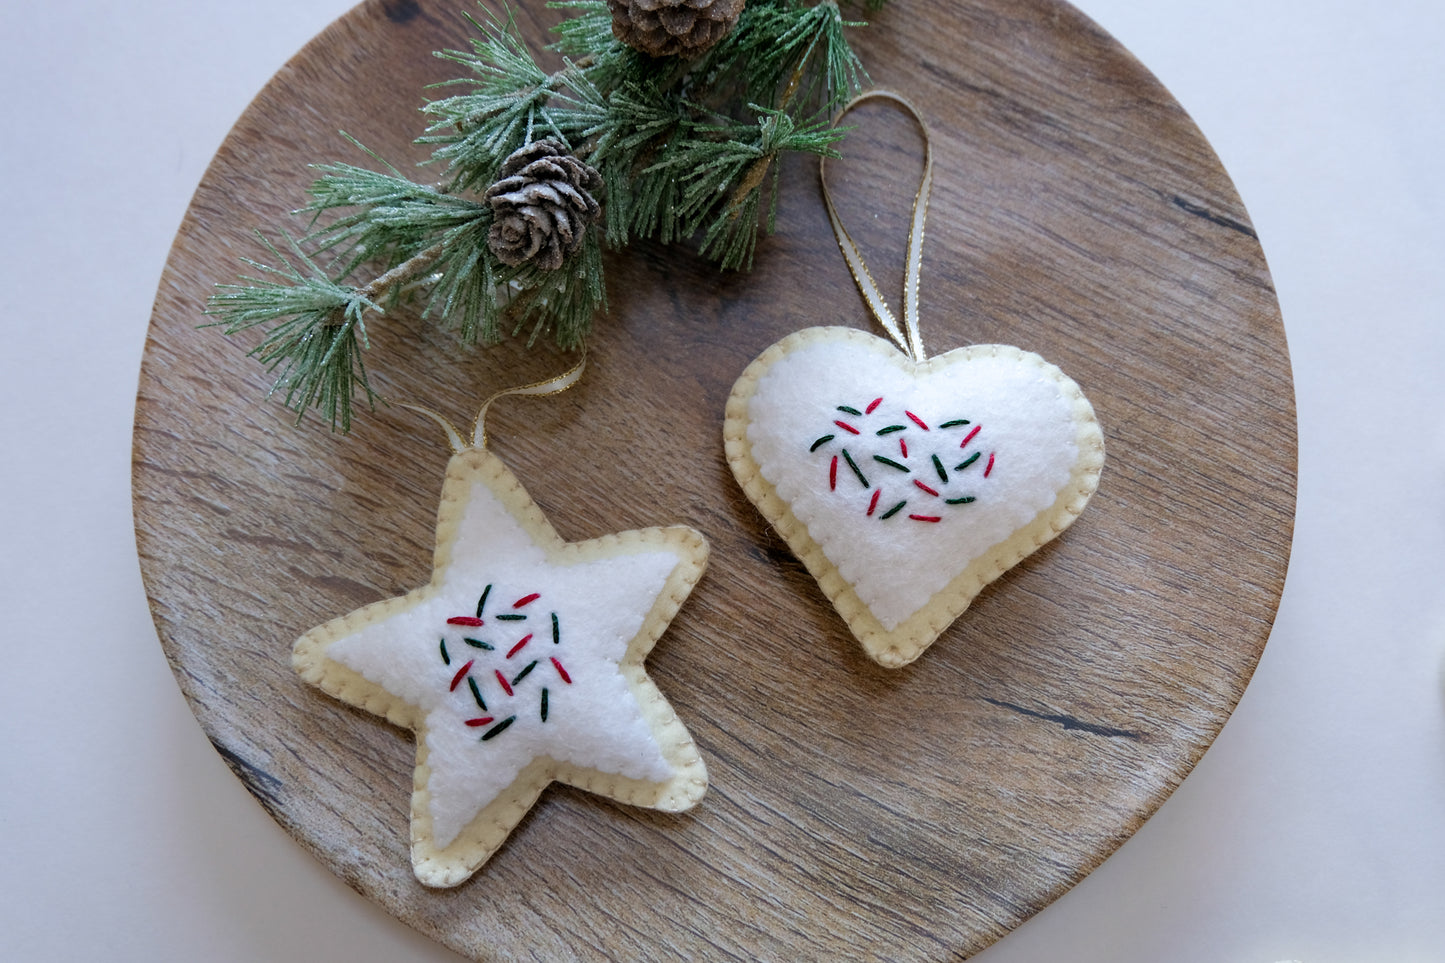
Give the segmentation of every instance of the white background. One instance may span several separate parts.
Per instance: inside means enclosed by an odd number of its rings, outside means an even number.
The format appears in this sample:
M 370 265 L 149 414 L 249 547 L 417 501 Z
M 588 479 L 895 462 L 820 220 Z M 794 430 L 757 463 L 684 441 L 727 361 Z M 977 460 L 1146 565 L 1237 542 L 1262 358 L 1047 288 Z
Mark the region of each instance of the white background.
M 1216 963 L 1445 961 L 1445 737 L 1442 724 L 1442 661 L 1445 657 L 1445 378 L 1445 132 L 1445 5 L 1435 0 L 1084 0 L 1079 4 L 1156 72 L 1212 141 L 1243 196 L 1270 261 L 1288 331 L 1299 403 L 1300 475 L 1295 552 L 1277 625 L 1247 695 L 1202 764 L 1142 831 L 1081 885 L 977 959 L 985 963 Z M 132 406 L 150 306 L 172 237 L 207 162 L 247 102 L 292 53 L 349 5 L 347 0 L 148 1 L 54 0 L 0 8 L 0 282 L 0 627 L 0 960 L 457 961 L 349 890 L 270 822 L 204 739 L 170 675 L 149 619 L 135 555 L 128 486 Z

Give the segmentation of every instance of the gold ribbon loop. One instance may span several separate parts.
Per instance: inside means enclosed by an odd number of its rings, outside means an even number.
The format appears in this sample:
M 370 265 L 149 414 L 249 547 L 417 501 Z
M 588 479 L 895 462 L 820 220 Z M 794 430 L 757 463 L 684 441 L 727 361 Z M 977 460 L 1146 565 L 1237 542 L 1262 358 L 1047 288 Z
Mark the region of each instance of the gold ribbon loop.
M 923 172 L 913 206 L 911 226 L 907 250 L 903 298 L 904 323 L 902 328 L 872 277 L 857 246 L 842 223 L 833 203 L 826 181 L 826 157 L 820 159 L 820 178 L 825 205 L 841 251 L 865 301 L 880 324 L 902 351 L 916 362 L 924 362 L 926 357 L 919 330 L 918 291 L 921 272 L 922 245 L 932 180 L 932 155 L 929 131 L 916 107 L 902 96 L 887 90 L 877 89 L 860 94 L 843 107 L 835 119 L 835 124 L 861 102 L 876 98 L 890 100 L 903 107 L 918 125 L 923 135 L 924 155 Z
M 510 396 L 540 396 L 558 394 L 570 388 L 578 382 L 584 372 L 587 361 L 585 349 L 580 360 L 569 370 L 550 379 L 523 386 L 505 389 L 497 392 L 484 401 L 474 423 L 472 448 L 486 448 L 485 416 L 492 403 L 503 397 Z
M 460 433 L 444 416 L 426 407 L 398 402 L 398 407 L 409 409 L 436 421 L 442 428 L 454 453 L 459 453 L 470 448 L 480 449 L 485 448 L 487 439 L 485 425 L 486 415 L 492 403 L 506 396 L 540 396 L 557 394 L 567 390 L 578 382 L 585 370 L 587 360 L 584 348 L 581 359 L 569 370 L 552 378 L 526 385 L 503 389 L 488 397 L 482 404 L 473 426 L 471 445 L 467 444 Z

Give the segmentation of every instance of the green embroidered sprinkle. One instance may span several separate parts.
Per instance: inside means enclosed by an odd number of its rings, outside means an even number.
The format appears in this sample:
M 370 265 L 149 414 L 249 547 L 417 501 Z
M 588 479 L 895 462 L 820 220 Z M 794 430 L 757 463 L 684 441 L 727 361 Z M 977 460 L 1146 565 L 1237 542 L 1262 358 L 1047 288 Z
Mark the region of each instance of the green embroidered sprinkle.
M 861 416 L 863 413 L 857 409 L 847 406 L 838 406 L 836 410 L 855 416 Z
M 483 712 L 488 710 L 477 683 L 474 678 L 469 675 L 467 681 L 474 698 L 479 707 Z
M 476 610 L 476 617 L 481 618 L 486 601 L 492 588 L 492 584 L 488 584 L 484 589 L 479 599 Z
M 948 481 L 948 476 L 942 463 L 937 454 L 931 456 L 934 467 L 941 481 L 946 484 Z
M 551 613 L 552 639 L 554 645 L 560 644 L 560 630 L 558 617 L 556 613 Z
M 503 614 L 495 616 L 496 620 L 515 621 L 527 620 L 527 616 L 523 614 Z
M 817 439 L 809 448 L 809 453 L 814 452 L 822 445 L 834 439 L 835 435 L 831 434 L 828 434 Z
M 892 425 L 877 431 L 875 435 L 882 436 L 899 431 L 906 430 L 906 425 Z
M 546 722 L 548 715 L 548 689 L 544 687 L 541 691 L 540 712 L 540 717 L 542 722 Z
M 445 665 L 450 665 L 451 662 L 447 648 L 445 644 L 445 638 L 442 638 L 440 642 L 440 652 Z
M 976 496 L 965 496 L 957 498 L 951 499 L 946 499 L 944 503 L 952 505 L 970 503 L 976 500 Z
M 870 484 L 866 477 L 861 471 L 849 453 L 846 449 L 842 449 L 842 454 L 848 465 L 852 470 L 864 488 L 870 487 Z
M 480 741 L 487 741 L 498 735 L 513 724 L 517 717 L 513 715 L 494 726 L 486 732 L 480 737 Z
M 902 510 L 906 504 L 906 500 L 898 503 L 880 516 L 880 519 L 887 519 L 893 516 Z
M 473 647 L 485 650 L 494 650 L 494 646 L 484 641 L 468 637 L 464 637 L 463 641 Z
M 957 419 L 945 422 L 938 427 L 943 428 L 947 428 L 963 426 L 971 423 L 969 419 Z
M 911 473 L 911 469 L 904 465 L 883 456 L 874 455 L 873 459 L 878 462 L 906 473 Z
M 980 456 L 981 452 L 976 452 L 954 468 L 955 471 L 961 471 L 967 468 L 977 460 Z
M 531 672 L 539 662 L 534 660 L 518 673 L 512 680 L 512 685 L 515 686 Z

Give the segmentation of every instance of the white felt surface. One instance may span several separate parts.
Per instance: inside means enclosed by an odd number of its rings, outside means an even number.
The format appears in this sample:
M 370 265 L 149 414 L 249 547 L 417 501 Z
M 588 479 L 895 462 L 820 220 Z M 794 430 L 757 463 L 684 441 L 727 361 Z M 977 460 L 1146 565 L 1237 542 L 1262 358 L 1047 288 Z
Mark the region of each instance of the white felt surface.
M 333 642 L 325 654 L 425 712 L 433 838 L 438 849 L 448 846 L 477 813 L 506 789 L 529 762 L 542 756 L 632 778 L 662 783 L 673 774 L 618 666 L 680 557 L 667 551 L 638 552 L 570 565 L 554 565 L 484 483 L 473 482 L 454 546 L 434 596 Z M 511 726 L 484 742 L 480 737 L 490 726 L 468 727 L 467 720 L 491 717 L 498 722 L 516 716 Z M 469 685 L 452 683 L 468 662 L 487 709 L 479 709 Z M 475 617 L 483 590 L 487 593 L 480 626 L 448 625 L 451 616 Z M 538 664 L 507 693 L 496 673 L 511 682 L 533 660 Z M 540 719 L 541 688 L 548 690 L 548 719 Z M 489 651 L 466 644 L 468 636 L 495 646 Z M 553 643 L 551 615 L 558 618 L 558 641 Z M 539 597 L 519 607 L 516 603 L 535 593 Z M 496 618 L 521 614 L 525 621 Z M 450 663 L 440 652 L 445 641 Z
M 1285 600 L 1255 679 L 1214 747 L 1159 813 L 1083 884 L 975 960 L 979 963 L 1275 963 L 1438 963 L 1445 940 L 1445 731 L 1441 681 L 1445 649 L 1445 428 L 1445 178 L 1444 6 L 1435 0 L 1170 0 L 1078 0 L 1168 86 L 1210 139 L 1240 190 L 1269 258 L 1290 341 L 1300 421 L 1299 517 Z M 462 959 L 375 909 L 300 848 L 251 798 L 205 739 L 176 688 L 149 618 L 136 560 L 128 487 L 132 404 L 150 304 L 171 242 L 196 183 L 233 120 L 270 75 L 350 0 L 150 0 L 142 4 L 61 0 L 0 5 L 0 35 L 9 41 L 1 66 L 1 277 L 7 297 L 0 362 L 0 584 L 8 681 L 0 719 L 0 959 L 62 963 L 250 963 L 292 960 L 457 963 Z M 464 3 L 423 2 L 436 18 Z
M 916 612 L 972 563 L 1050 506 L 1067 483 L 1079 454 L 1071 401 L 1036 355 L 953 351 L 935 356 L 919 369 L 881 337 L 865 345 L 851 339 L 811 341 L 785 355 L 762 376 L 749 406 L 748 440 L 759 469 L 881 624 L 890 631 Z M 867 485 L 840 455 L 847 450 Z M 948 498 L 975 497 L 974 503 L 948 505 Z M 877 460 L 880 456 L 910 469 L 906 473 Z M 944 429 L 943 423 L 966 418 L 970 424 Z M 944 468 L 945 483 L 931 461 L 936 454 Z M 830 433 L 834 439 L 810 451 L 815 441 Z M 857 416 L 838 411 L 841 405 L 861 411 Z M 890 517 L 882 517 L 901 501 L 906 505 Z M 915 520 L 912 515 L 941 519 L 937 523 Z M 975 454 L 981 456 L 963 469 L 957 467 Z M 832 458 L 840 457 L 833 480 Z

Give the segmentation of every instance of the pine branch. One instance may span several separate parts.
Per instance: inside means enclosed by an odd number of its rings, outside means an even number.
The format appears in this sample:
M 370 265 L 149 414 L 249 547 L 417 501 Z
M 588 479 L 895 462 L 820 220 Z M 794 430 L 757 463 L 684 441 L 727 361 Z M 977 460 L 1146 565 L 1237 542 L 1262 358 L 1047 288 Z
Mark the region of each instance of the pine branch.
M 560 70 L 544 71 L 522 39 L 510 10 L 467 18 L 477 32 L 465 50 L 442 50 L 436 55 L 462 69 L 462 75 L 439 86 L 448 92 L 423 107 L 429 121 L 416 143 L 432 148 L 432 162 L 443 170 L 440 182 L 419 183 L 355 141 L 384 171 L 340 163 L 320 165 L 302 213 L 311 223 L 300 241 L 284 230 L 286 253 L 262 237 L 274 263 L 248 262 L 259 273 L 217 288 L 206 309 L 228 333 L 270 324 L 254 354 L 277 375 L 272 390 L 300 415 L 313 408 L 343 432 L 349 429 L 354 395 L 375 402 L 362 362 L 368 317 L 409 303 L 468 342 L 490 343 L 504 336 L 549 337 L 564 347 L 580 346 L 607 303 L 601 244 L 620 249 L 639 237 L 670 243 L 690 241 L 724 270 L 751 267 L 760 231 L 775 229 L 779 162 L 786 153 L 834 154 L 842 134 L 828 119 L 864 83 L 863 69 L 847 41 L 848 22 L 834 0 L 750 0 L 728 35 L 694 60 L 649 57 L 615 40 L 607 0 L 566 0 L 551 5 L 568 10 L 552 48 L 563 56 Z M 505 230 L 483 193 L 497 180 L 503 162 L 522 147 L 544 139 L 553 139 L 602 175 L 602 221 L 583 235 L 559 270 L 501 261 L 492 248 L 492 229 Z M 871 14 L 885 0 L 861 0 Z

